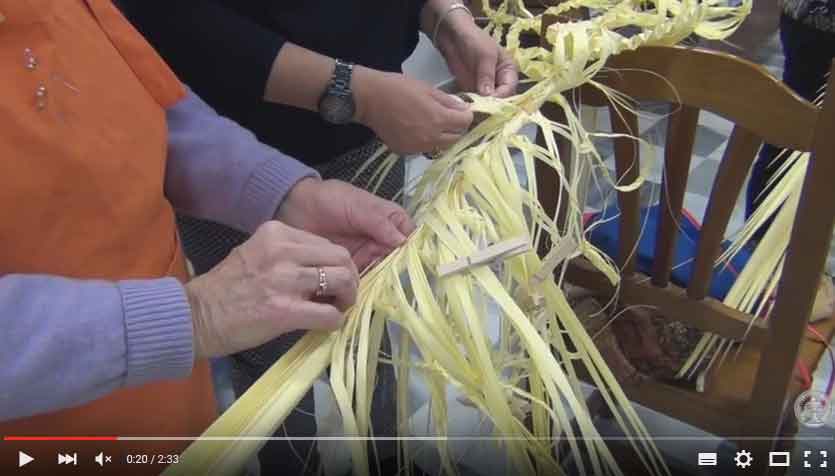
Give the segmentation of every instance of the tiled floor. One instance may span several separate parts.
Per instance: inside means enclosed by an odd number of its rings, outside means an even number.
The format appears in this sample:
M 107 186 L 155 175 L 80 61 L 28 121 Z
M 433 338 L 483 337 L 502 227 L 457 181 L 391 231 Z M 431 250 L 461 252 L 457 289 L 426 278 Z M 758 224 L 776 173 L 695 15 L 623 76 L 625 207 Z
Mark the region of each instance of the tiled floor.
M 685 200 L 685 208 L 699 218 L 703 216 L 711 186 L 731 132 L 732 124 L 723 118 L 706 110 L 700 114 Z M 660 192 L 664 144 L 667 127 L 666 117 L 670 112 L 669 106 L 664 104 L 642 104 L 639 125 L 641 137 L 652 145 L 646 150 L 642 150 L 642 157 L 654 161 L 648 177 L 647 190 L 653 190 L 652 197 L 645 193 L 644 200 L 656 202 Z M 754 56 L 776 77 L 782 77 L 783 57 L 778 37 L 774 35 Z M 588 205 L 593 210 L 599 209 L 605 201 L 614 198 L 610 191 L 591 190 Z M 607 167 L 613 172 L 614 166 L 611 140 L 602 139 L 597 141 L 599 151 L 606 160 Z M 742 196 L 733 216 L 729 231 L 737 230 L 744 219 Z M 603 131 L 610 130 L 608 111 L 604 109 L 598 111 L 597 121 L 599 129 Z
M 707 204 L 707 199 L 732 127 L 731 123 L 712 113 L 704 111 L 700 114 L 685 200 L 685 207 L 698 218 L 702 217 Z M 661 192 L 664 146 L 667 127 L 667 117 L 670 112 L 669 106 L 665 104 L 641 104 L 639 120 L 640 136 L 649 144 L 641 149 L 642 168 L 648 160 L 650 165 L 645 178 L 647 182 L 643 188 L 643 201 L 651 203 L 656 203 Z M 613 204 L 616 198 L 611 189 L 590 188 L 588 200 L 589 211 L 599 210 L 605 204 Z M 596 143 L 608 169 L 614 174 L 614 162 L 612 141 L 608 139 L 597 139 Z M 609 130 L 609 115 L 606 109 L 597 110 L 597 121 L 599 130 L 604 131 Z M 737 229 L 742 223 L 744 215 L 741 201 L 733 217 L 730 229 Z

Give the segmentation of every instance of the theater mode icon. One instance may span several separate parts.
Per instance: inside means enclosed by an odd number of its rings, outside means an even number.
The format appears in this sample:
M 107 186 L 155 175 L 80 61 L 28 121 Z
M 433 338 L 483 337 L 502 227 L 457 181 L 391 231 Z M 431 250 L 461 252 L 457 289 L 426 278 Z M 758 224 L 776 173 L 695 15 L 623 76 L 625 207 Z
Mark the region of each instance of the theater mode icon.
M 717 466 L 717 453 L 713 452 L 699 452 L 698 455 L 698 466 Z
M 77 453 L 73 453 L 72 455 L 58 453 L 58 465 L 67 465 L 71 464 L 77 467 Z
M 777 452 L 773 451 L 769 453 L 769 467 L 790 467 L 791 452 Z

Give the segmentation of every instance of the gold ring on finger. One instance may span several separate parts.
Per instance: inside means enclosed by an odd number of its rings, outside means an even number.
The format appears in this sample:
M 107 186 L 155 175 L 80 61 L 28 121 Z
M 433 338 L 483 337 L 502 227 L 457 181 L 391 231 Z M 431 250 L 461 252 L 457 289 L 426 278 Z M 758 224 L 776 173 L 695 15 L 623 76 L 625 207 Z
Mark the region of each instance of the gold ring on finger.
M 327 291 L 328 287 L 327 275 L 323 267 L 317 267 L 318 275 L 318 286 L 315 295 L 316 297 L 320 297 L 325 296 Z

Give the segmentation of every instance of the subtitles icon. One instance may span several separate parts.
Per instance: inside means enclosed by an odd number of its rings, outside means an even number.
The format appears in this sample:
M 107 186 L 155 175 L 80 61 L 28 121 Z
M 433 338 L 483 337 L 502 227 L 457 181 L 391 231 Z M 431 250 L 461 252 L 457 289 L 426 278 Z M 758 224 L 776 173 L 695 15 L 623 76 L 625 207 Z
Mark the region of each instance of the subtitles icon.
M 769 452 L 769 467 L 790 467 L 790 452 Z
M 713 452 L 699 452 L 698 455 L 698 466 L 717 466 L 717 453 Z

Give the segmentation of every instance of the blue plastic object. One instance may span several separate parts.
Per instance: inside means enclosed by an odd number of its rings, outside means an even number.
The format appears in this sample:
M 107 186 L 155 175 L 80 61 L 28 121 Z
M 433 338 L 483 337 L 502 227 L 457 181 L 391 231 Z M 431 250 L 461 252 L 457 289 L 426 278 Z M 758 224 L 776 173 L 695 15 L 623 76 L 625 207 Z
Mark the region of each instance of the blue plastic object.
M 685 210 L 680 221 L 680 228 L 676 242 L 671 280 L 675 284 L 681 287 L 687 287 L 692 275 L 694 261 L 700 237 L 700 224 Z M 641 210 L 640 218 L 643 231 L 638 245 L 636 265 L 639 271 L 646 274 L 651 274 L 656 242 L 656 234 L 660 217 L 660 205 L 655 205 Z M 594 215 L 586 222 L 592 225 L 602 219 L 613 218 L 608 221 L 594 225 L 588 238 L 594 245 L 611 257 L 617 257 L 619 248 L 618 238 L 619 220 L 619 211 L 615 205 L 606 209 L 602 215 L 599 213 Z M 713 277 L 709 292 L 710 296 L 719 300 L 723 300 L 733 284 L 737 276 L 751 257 L 751 249 L 745 246 L 731 261 L 730 266 L 722 265 L 714 268 Z M 721 244 L 723 250 L 730 246 L 730 242 L 726 241 Z

